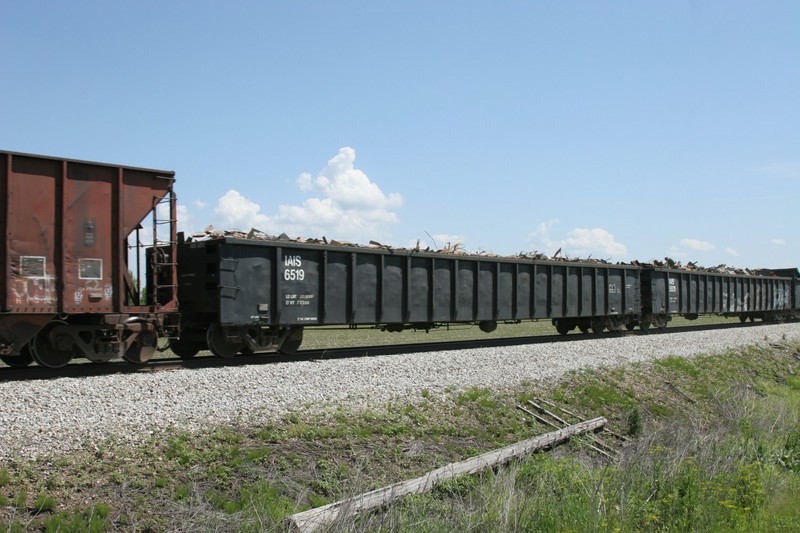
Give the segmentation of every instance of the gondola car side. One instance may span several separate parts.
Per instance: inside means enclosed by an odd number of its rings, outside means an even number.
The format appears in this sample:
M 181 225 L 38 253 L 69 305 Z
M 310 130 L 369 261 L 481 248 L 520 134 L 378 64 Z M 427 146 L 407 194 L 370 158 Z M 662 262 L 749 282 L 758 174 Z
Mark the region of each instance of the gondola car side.
M 182 316 L 180 340 L 173 343 L 173 350 L 187 358 L 207 347 L 219 356 L 275 348 L 288 353 L 299 348 L 304 327 L 328 325 L 376 325 L 393 332 L 408 328 L 429 329 L 444 323 L 475 323 L 484 331 L 493 331 L 498 323 L 535 319 L 551 319 L 558 330 L 564 333 L 577 327 L 587 330 L 619 329 L 638 322 L 640 305 L 639 268 L 628 265 L 542 261 L 527 259 L 445 254 L 408 250 L 307 244 L 290 241 L 222 238 L 179 243 L 179 294 Z

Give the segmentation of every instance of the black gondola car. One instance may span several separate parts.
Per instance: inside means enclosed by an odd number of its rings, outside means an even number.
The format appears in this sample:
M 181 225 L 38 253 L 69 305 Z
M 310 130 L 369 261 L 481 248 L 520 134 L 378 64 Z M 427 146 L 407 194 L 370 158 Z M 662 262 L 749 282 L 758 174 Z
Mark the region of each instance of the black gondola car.
M 430 328 L 442 323 L 475 323 L 489 333 L 499 322 L 549 318 L 562 334 L 577 327 L 584 331 L 633 327 L 638 323 L 641 305 L 640 267 L 588 262 L 560 262 L 372 248 L 333 246 L 274 240 L 269 241 L 221 238 L 179 244 L 179 297 L 182 313 L 181 337 L 173 343 L 173 350 L 183 357 L 190 357 L 205 347 L 222 356 L 277 347 L 280 351 L 291 352 L 299 348 L 305 326 L 338 325 L 379 325 L 392 332 L 406 328 Z
M 793 295 L 795 282 L 782 272 L 775 272 L 771 275 L 736 274 L 676 269 L 661 267 L 645 267 L 642 272 L 643 316 L 642 321 L 663 327 L 672 316 L 679 315 L 691 320 L 696 319 L 699 315 L 708 314 L 737 317 L 742 321 L 758 319 L 773 321 L 792 317 L 796 313 Z

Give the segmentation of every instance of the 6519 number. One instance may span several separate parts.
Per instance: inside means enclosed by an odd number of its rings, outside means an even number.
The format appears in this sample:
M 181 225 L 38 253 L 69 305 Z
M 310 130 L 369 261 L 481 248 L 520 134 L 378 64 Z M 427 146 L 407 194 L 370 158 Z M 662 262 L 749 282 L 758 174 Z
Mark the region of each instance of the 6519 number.
M 301 269 L 284 269 L 284 280 L 289 281 L 303 281 L 305 277 L 305 272 Z

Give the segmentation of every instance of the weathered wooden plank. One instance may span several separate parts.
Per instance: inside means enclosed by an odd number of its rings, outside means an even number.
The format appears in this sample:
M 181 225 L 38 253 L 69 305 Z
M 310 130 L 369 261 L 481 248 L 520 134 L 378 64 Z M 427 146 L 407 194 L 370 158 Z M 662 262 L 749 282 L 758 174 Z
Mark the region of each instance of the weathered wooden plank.
M 534 407 L 539 413 L 549 416 L 553 419 L 565 426 L 570 425 L 567 421 L 559 417 L 553 413 L 545 409 L 536 403 L 531 400 L 528 400 L 528 403 Z
M 551 447 L 564 442 L 573 436 L 600 429 L 608 422 L 602 416 L 588 421 L 583 422 L 468 459 L 436 469 L 420 477 L 381 488 L 347 499 L 289 516 L 284 523 L 292 531 L 300 533 L 310 533 L 327 526 L 337 520 L 354 517 L 363 512 L 383 506 L 411 494 L 428 492 L 443 481 L 459 476 L 470 474 L 505 463 L 513 459 L 525 456 L 544 448 Z
M 585 418 L 561 406 L 542 398 L 534 398 L 538 401 L 545 404 L 558 409 L 567 415 L 577 419 L 579 421 L 585 421 Z M 629 438 L 613 431 L 606 426 L 603 429 L 604 431 L 614 437 L 624 441 L 629 441 Z
M 593 442 L 602 448 L 604 448 L 604 451 L 593 446 L 589 446 L 593 449 L 610 458 L 612 458 L 612 456 L 605 452 L 615 453 L 614 449 L 604 443 L 599 437 L 593 435 L 589 437 Z M 532 405 L 536 410 L 543 414 L 547 415 L 556 420 L 564 426 L 570 425 L 568 422 L 530 400 L 527 402 Z M 553 425 L 556 427 L 563 427 L 561 426 Z M 580 422 L 584 420 L 579 418 Z M 604 430 L 608 430 L 607 426 Z
M 549 426 L 558 429 L 562 429 L 559 426 L 540 416 L 521 405 L 517 405 L 517 408 L 532 417 L 541 424 Z
M 591 444 L 587 444 L 589 448 L 610 459 L 615 459 L 609 452 L 613 452 L 615 451 L 603 443 L 594 435 L 588 437 L 600 448 Z M 561 427 L 545 418 L 540 416 L 520 405 L 516 405 L 518 409 L 533 417 L 539 422 L 545 425 L 548 425 L 557 429 L 561 429 Z M 538 409 L 538 405 L 528 400 L 528 402 Z M 569 423 L 564 422 L 565 426 Z

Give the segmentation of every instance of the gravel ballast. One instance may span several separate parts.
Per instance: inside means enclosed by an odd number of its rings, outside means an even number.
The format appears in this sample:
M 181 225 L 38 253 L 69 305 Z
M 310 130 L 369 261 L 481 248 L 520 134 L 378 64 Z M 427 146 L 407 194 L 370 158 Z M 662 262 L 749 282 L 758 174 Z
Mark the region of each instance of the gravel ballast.
M 288 411 L 328 409 L 337 406 L 375 408 L 393 400 L 419 399 L 423 388 L 433 392 L 449 388 L 461 389 L 471 387 L 506 388 L 525 381 L 556 380 L 570 370 L 603 366 L 613 366 L 671 356 L 690 356 L 703 353 L 718 353 L 734 347 L 800 340 L 800 323 L 629 337 L 585 338 L 570 342 L 388 356 L 343 360 L 332 360 L 91 377 L 0 383 L 0 458 L 59 455 L 80 449 L 92 449 L 111 436 L 118 441 L 138 443 L 169 427 L 193 431 L 227 423 L 262 423 L 277 419 Z

